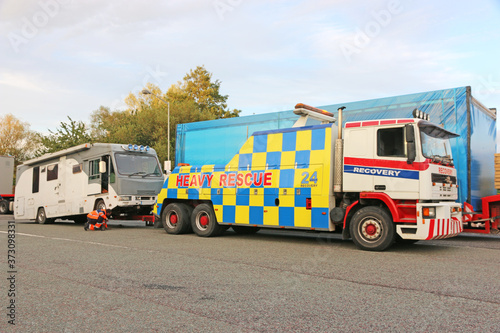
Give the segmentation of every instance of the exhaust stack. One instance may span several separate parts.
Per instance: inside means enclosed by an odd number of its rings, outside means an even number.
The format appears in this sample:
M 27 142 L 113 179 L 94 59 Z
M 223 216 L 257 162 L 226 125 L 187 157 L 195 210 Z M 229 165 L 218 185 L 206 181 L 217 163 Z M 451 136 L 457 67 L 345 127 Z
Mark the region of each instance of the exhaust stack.
M 347 107 L 343 106 L 338 109 L 338 137 L 335 143 L 335 150 L 334 173 L 333 188 L 334 192 L 342 192 L 342 185 L 343 163 L 343 150 L 342 127 L 342 116 L 343 110 Z

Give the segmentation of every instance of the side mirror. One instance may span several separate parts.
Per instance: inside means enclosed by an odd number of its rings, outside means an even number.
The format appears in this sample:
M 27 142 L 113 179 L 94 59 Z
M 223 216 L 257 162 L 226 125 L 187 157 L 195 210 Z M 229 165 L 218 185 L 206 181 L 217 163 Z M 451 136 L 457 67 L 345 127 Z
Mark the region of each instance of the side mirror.
M 106 162 L 104 161 L 100 161 L 99 164 L 99 172 L 102 173 L 106 173 L 107 169 L 106 171 Z
M 411 124 L 406 124 L 405 127 L 405 136 L 407 147 L 407 156 L 408 154 L 407 164 L 411 164 L 415 161 L 416 157 L 416 153 L 415 138 L 414 126 Z
M 164 174 L 168 175 L 169 174 L 171 173 L 171 161 L 164 161 Z

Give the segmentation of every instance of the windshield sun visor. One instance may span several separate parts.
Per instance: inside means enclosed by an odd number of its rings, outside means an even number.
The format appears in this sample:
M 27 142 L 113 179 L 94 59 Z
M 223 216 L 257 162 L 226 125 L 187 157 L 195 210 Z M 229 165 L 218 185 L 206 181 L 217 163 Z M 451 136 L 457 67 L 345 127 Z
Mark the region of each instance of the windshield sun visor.
M 444 139 L 448 139 L 453 138 L 461 136 L 460 135 L 447 130 L 432 123 L 425 121 L 420 121 L 418 124 L 420 131 L 432 137 L 437 138 Z

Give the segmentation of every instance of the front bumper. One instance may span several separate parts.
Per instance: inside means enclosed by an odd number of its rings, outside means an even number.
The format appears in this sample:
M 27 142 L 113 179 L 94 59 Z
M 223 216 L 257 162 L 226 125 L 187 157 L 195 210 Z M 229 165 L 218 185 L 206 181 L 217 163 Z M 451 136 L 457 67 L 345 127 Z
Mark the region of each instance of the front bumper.
M 438 203 L 417 203 L 416 207 L 417 211 L 417 224 L 403 225 L 401 224 L 396 226 L 396 230 L 399 236 L 404 239 L 421 240 L 442 239 L 456 236 L 463 231 L 461 205 L 454 202 L 440 202 Z M 422 215 L 422 207 L 435 207 L 436 214 L 434 218 L 428 218 L 424 219 Z

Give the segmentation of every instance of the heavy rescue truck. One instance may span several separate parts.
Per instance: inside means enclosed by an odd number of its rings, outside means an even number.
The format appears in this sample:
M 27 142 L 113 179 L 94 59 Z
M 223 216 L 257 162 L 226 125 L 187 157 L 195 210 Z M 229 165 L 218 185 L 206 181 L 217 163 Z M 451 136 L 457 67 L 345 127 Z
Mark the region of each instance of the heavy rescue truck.
M 178 234 L 193 230 L 197 235 L 206 237 L 219 235 L 230 226 L 236 233 L 254 233 L 262 227 L 324 231 L 341 231 L 344 239 L 351 238 L 358 247 L 364 250 L 384 250 L 397 240 L 409 242 L 452 237 L 462 232 L 462 207 L 457 201 L 457 180 L 448 139 L 459 136 L 429 121 L 428 116 L 416 109 L 413 119 L 393 119 L 347 122 L 342 132 L 331 113 L 302 104 L 297 104 L 294 111 L 300 118 L 292 128 L 257 132 L 252 134 L 228 164 L 195 166 L 178 165 L 166 180 L 153 212 L 160 218 L 167 233 Z M 309 117 L 322 120 L 322 125 L 304 126 Z M 342 124 L 342 108 L 340 108 L 338 124 Z

